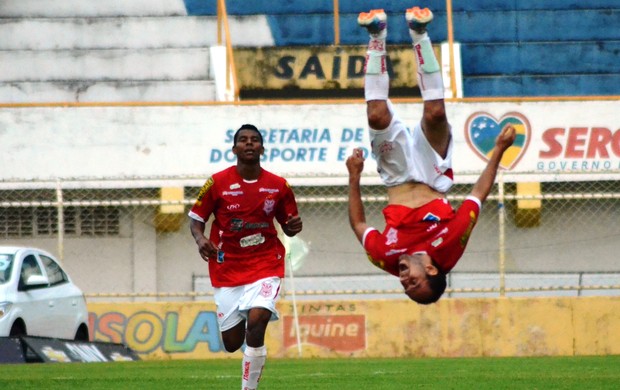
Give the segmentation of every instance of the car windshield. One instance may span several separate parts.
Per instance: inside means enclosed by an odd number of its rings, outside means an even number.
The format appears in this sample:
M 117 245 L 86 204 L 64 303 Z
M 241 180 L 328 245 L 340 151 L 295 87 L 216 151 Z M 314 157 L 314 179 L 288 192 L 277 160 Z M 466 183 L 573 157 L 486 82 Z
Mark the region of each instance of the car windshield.
M 9 254 L 0 254 L 0 284 L 7 283 L 11 275 L 11 273 L 13 262 L 13 255 Z

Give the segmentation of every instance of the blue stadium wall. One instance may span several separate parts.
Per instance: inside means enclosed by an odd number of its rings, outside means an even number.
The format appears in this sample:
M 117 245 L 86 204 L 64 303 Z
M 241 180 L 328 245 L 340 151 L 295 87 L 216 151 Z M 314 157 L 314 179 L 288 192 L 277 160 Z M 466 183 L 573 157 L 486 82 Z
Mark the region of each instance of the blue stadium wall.
M 461 43 L 464 97 L 495 96 L 569 96 L 620 95 L 620 0 L 548 0 L 544 1 L 524 0 L 468 0 L 453 3 L 454 39 Z M 242 16 L 262 14 L 267 16 L 273 37 L 277 46 L 300 46 L 333 45 L 334 39 L 333 0 L 248 1 L 244 0 L 227 0 L 228 14 Z M 340 45 L 358 45 L 367 43 L 367 33 L 356 24 L 357 13 L 381 6 L 390 15 L 388 43 L 401 44 L 410 42 L 403 11 L 416 2 L 399 0 L 387 2 L 361 0 L 341 1 L 339 5 Z M 435 44 L 447 40 L 446 5 L 444 0 L 428 0 L 420 3 L 434 10 L 435 20 L 428 29 Z M 184 0 L 189 15 L 216 15 L 216 1 Z

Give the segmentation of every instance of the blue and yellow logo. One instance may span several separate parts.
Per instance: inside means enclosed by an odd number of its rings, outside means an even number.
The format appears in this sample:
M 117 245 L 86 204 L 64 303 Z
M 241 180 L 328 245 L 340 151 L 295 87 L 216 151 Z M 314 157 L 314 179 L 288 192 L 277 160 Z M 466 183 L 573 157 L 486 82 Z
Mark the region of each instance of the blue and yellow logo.
M 515 167 L 526 151 L 531 138 L 531 130 L 529 122 L 526 117 L 519 113 L 515 112 L 507 113 L 498 120 L 490 114 L 485 112 L 477 112 L 469 116 L 465 126 L 465 135 L 467 142 L 472 150 L 486 162 L 488 161 L 494 146 L 496 138 L 506 124 L 512 124 L 518 133 L 514 143 L 505 153 L 500 163 L 501 167 L 509 170 Z

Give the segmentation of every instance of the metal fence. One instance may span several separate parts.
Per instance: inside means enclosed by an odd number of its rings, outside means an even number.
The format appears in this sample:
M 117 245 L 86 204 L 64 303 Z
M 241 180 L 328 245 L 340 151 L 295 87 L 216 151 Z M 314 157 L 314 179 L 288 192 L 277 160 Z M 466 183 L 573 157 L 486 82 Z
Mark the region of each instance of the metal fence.
M 90 300 L 202 299 L 211 294 L 206 263 L 201 260 L 189 232 L 187 214 L 205 178 L 151 178 L 108 180 L 60 180 L 52 182 L 0 182 L 0 238 L 2 245 L 39 246 L 57 255 L 70 275 L 85 292 Z M 536 185 L 537 191 L 523 191 L 512 175 L 510 180 L 500 176 L 492 194 L 484 205 L 479 222 L 472 235 L 466 252 L 449 277 L 447 296 L 620 295 L 620 182 L 616 180 L 589 181 L 587 175 L 577 175 L 570 181 L 549 180 Z M 402 296 L 398 280 L 371 265 L 348 226 L 346 178 L 332 178 L 331 184 L 307 185 L 312 181 L 297 177 L 288 179 L 293 183 L 305 229 L 299 236 L 302 246 L 292 247 L 285 292 L 303 298 L 322 299 L 347 296 L 385 298 Z M 380 185 L 363 185 L 363 195 L 369 223 L 383 229 L 382 209 L 386 204 L 385 189 Z M 455 209 L 471 190 L 471 184 L 456 184 L 449 197 Z

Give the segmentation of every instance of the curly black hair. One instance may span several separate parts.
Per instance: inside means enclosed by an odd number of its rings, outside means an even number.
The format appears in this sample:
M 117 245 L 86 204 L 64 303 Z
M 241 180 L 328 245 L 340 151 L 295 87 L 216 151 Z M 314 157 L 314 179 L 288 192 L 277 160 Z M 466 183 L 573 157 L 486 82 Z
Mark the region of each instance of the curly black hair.
M 256 132 L 259 135 L 261 146 L 263 145 L 263 138 L 262 134 L 258 129 L 257 127 L 251 124 L 244 124 L 235 132 L 233 142 L 234 140 L 234 145 L 236 145 L 239 133 L 243 130 L 252 130 Z

